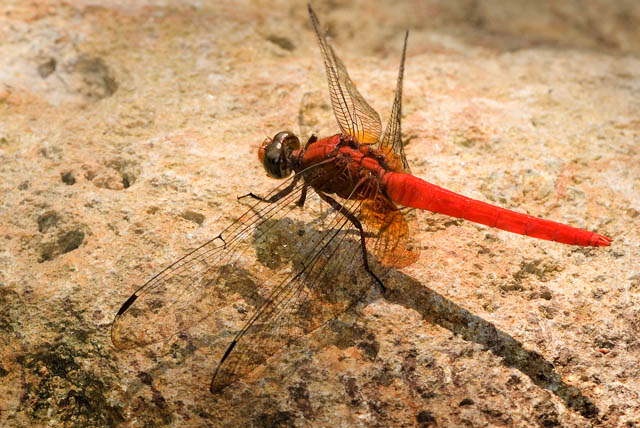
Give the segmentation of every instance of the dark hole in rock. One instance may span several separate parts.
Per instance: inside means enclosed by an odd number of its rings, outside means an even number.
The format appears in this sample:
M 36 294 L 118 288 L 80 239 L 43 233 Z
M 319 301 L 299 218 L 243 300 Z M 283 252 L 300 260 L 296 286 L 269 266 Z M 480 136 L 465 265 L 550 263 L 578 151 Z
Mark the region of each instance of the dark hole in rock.
M 81 245 L 84 239 L 84 232 L 77 230 L 72 230 L 60 236 L 58 240 L 58 244 L 60 248 L 61 253 L 66 253 L 76 249 Z
M 53 259 L 55 255 L 55 251 L 56 247 L 55 244 L 51 243 L 46 243 L 41 246 L 41 254 L 39 262 L 49 261 Z
M 183 212 L 180 216 L 187 220 L 197 223 L 198 225 L 202 225 L 204 221 L 205 217 L 204 215 L 190 210 L 186 210 L 188 211 Z
M 39 232 L 44 233 L 50 228 L 56 226 L 60 218 L 58 214 L 54 211 L 48 211 L 43 214 L 39 216 L 37 220 L 38 228 Z
M 61 174 L 61 178 L 62 182 L 68 185 L 72 185 L 76 183 L 75 175 L 72 171 L 68 171 L 66 172 L 62 172 Z
M 38 152 L 40 155 L 47 159 L 52 160 L 59 160 L 61 157 L 62 150 L 59 148 L 55 146 L 46 146 L 41 148 Z
M 79 86 L 78 90 L 86 97 L 90 99 L 97 100 L 111 96 L 116 92 L 118 85 L 105 62 L 101 57 L 93 57 L 82 55 L 70 66 L 72 72 L 77 73 L 81 75 L 81 82 L 78 82 Z
M 148 373 L 143 371 L 138 373 L 138 377 L 144 385 L 152 385 L 153 382 L 152 379 L 151 375 Z
M 140 168 L 137 162 L 132 160 L 128 160 L 120 158 L 115 159 L 110 161 L 106 165 L 117 171 L 121 175 L 122 179 L 122 183 L 124 188 L 128 188 L 135 183 L 137 178 L 141 172 Z
M 472 399 L 468 398 L 464 398 L 459 404 L 460 407 L 472 405 L 474 404 L 474 401 Z
M 37 68 L 38 73 L 43 79 L 47 77 L 52 74 L 55 70 L 57 65 L 57 61 L 53 58 L 49 58 L 49 59 L 39 64 Z
M 365 341 L 358 343 L 358 346 L 364 353 L 368 358 L 369 360 L 374 361 L 378 354 L 379 350 L 379 343 L 374 341 L 375 342 L 363 342 Z
M 417 415 L 416 419 L 419 424 L 423 427 L 437 426 L 437 422 L 432 412 L 426 411 L 422 411 Z
M 293 51 L 295 48 L 295 46 L 291 40 L 285 37 L 273 35 L 267 36 L 267 40 L 288 51 Z
M 290 411 L 278 411 L 274 413 L 263 413 L 256 416 L 255 426 L 266 427 L 289 427 L 293 426 L 296 419 L 294 413 Z

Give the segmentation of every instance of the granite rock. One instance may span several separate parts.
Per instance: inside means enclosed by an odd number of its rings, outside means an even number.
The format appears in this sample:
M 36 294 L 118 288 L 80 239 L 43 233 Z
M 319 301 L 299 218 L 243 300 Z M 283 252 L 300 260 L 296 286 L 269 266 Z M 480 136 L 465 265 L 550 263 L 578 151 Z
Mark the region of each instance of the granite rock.
M 385 297 L 374 289 L 350 310 L 270 358 L 267 365 L 216 396 L 208 393 L 209 378 L 224 349 L 205 346 L 212 332 L 197 326 L 178 340 L 129 351 L 115 350 L 108 331 L 117 309 L 138 286 L 164 266 L 220 231 L 244 209 L 235 198 L 250 191 L 263 193 L 275 186 L 257 162 L 256 149 L 265 136 L 286 129 L 325 136 L 338 132 L 330 110 L 323 67 L 303 3 L 289 1 L 83 1 L 4 2 L 0 14 L 0 426 L 404 426 L 631 427 L 640 424 L 640 10 L 636 1 L 447 1 L 365 2 L 317 1 L 313 5 L 360 90 L 384 119 L 389 113 L 404 29 L 410 28 L 404 95 L 403 135 L 413 174 L 468 196 L 602 233 L 615 239 L 610 248 L 585 249 L 536 240 L 437 215 L 423 214 L 415 234 L 423 250 L 417 263 L 391 274 Z M 233 330 L 217 332 L 230 340 Z

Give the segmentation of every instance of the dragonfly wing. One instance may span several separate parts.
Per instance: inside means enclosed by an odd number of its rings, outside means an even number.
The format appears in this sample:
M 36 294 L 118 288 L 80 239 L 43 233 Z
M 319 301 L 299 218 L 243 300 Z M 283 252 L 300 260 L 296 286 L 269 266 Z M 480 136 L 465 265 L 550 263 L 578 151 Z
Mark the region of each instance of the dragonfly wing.
M 252 244 L 269 231 L 263 227 L 267 224 L 285 224 L 303 190 L 303 181 L 300 176 L 290 178 L 266 196 L 270 197 L 289 187 L 291 191 L 276 203 L 257 202 L 221 233 L 164 269 L 137 290 L 120 308 L 112 324 L 111 331 L 112 342 L 118 349 L 130 349 L 164 340 L 212 315 L 212 310 L 241 299 L 253 306 L 259 306 L 268 292 L 268 284 L 258 285 L 255 258 L 259 256 Z
M 313 10 L 309 4 L 308 8 L 312 24 L 316 34 L 325 65 L 328 81 L 331 101 L 336 119 L 343 133 L 354 137 L 357 141 L 363 144 L 372 144 L 377 143 L 381 133 L 381 122 L 378 114 L 363 98 L 350 78 L 346 68 L 342 62 L 336 55 L 331 45 L 327 42 L 325 34 L 320 29 L 320 24 Z
M 310 169 L 289 180 L 266 196 L 287 193 L 276 203 L 257 202 L 217 237 L 194 250 L 165 269 L 137 290 L 122 306 L 115 317 L 111 330 L 112 343 L 119 349 L 131 349 L 164 340 L 206 319 L 207 326 L 229 329 L 244 324 L 222 358 L 211 383 L 211 391 L 217 391 L 253 370 L 289 342 L 312 331 L 349 308 L 371 287 L 371 279 L 363 268 L 359 235 L 348 220 L 339 211 L 313 208 L 321 203 L 317 193 L 307 186 L 326 178 Z M 354 200 L 345 202 L 345 208 L 356 213 L 363 201 Z M 306 200 L 304 210 L 295 205 L 304 193 Z M 301 176 L 310 172 L 306 180 Z
M 210 388 L 212 393 L 216 393 L 262 364 L 282 347 L 294 340 L 309 333 L 345 311 L 359 300 L 371 286 L 371 278 L 364 272 L 361 253 L 360 238 L 347 218 L 337 211 L 331 210 L 320 224 L 306 223 L 304 248 L 300 250 L 292 249 L 297 255 L 293 273 L 281 280 L 237 335 L 228 348 L 215 371 Z M 344 206 L 351 211 L 357 211 L 362 201 L 350 201 Z
M 394 203 L 380 193 L 374 198 L 363 201 L 359 218 L 367 232 L 367 247 L 375 256 L 378 261 L 385 267 L 403 268 L 412 264 L 417 260 L 419 253 L 419 248 L 411 233 L 409 224 L 413 223 L 412 212 L 404 213 L 396 207 Z
M 402 165 L 402 170 L 406 172 L 411 172 L 404 151 L 404 146 L 401 137 L 402 92 L 403 78 L 408 34 L 408 30 L 405 34 L 404 43 L 394 99 L 390 117 L 380 143 L 379 149 L 386 153 L 388 157 L 394 155 L 400 158 Z

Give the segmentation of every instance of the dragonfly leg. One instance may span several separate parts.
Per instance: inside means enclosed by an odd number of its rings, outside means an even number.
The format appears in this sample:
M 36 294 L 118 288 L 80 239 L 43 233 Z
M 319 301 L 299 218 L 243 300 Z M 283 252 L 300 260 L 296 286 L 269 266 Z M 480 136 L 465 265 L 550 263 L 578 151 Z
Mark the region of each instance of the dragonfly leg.
M 247 194 L 243 195 L 237 197 L 237 201 L 238 200 L 248 197 L 264 202 L 271 203 L 277 202 L 277 201 L 286 196 L 293 190 L 300 178 L 300 176 L 295 176 L 294 178 L 288 186 L 278 192 L 274 195 L 269 198 L 265 198 L 261 196 L 255 194 L 251 192 Z M 303 193 L 307 193 L 304 190 Z
M 299 200 L 296 203 L 297 206 L 302 208 L 304 205 L 306 199 L 307 193 L 308 184 L 304 184 L 301 193 Z
M 359 220 L 347 209 L 338 202 L 329 196 L 321 192 L 317 192 L 321 199 L 328 203 L 336 210 L 345 216 L 359 231 L 361 240 L 361 247 L 365 271 L 371 275 L 379 285 L 383 294 L 386 294 L 386 288 L 383 283 L 373 271 L 369 268 L 366 248 L 365 235 L 363 228 Z

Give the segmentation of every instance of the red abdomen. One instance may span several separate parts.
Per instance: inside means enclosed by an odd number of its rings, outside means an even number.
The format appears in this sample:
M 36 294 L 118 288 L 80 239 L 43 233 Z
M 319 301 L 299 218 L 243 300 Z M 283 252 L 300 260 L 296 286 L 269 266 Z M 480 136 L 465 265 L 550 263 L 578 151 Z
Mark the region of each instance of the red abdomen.
M 386 193 L 396 203 L 414 208 L 423 209 L 467 220 L 508 231 L 533 237 L 572 245 L 589 246 L 610 246 L 611 239 L 599 234 L 552 221 L 539 218 L 506 209 L 460 195 L 420 179 L 409 174 L 390 172 L 383 176 L 383 182 L 386 187 Z

